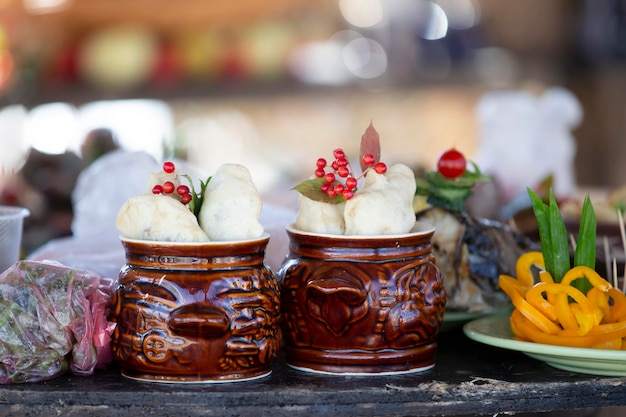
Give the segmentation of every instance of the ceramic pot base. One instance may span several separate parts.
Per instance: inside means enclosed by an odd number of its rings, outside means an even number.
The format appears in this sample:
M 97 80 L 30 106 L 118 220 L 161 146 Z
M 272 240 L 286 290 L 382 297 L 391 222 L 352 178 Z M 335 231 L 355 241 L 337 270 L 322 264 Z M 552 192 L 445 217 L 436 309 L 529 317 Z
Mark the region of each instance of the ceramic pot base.
M 386 375 L 423 372 L 433 368 L 435 364 L 436 343 L 433 342 L 425 345 L 407 349 L 376 351 L 341 351 L 321 350 L 306 348 L 287 348 L 288 365 L 293 368 L 308 372 L 331 374 L 356 375 Z
M 126 378 L 142 382 L 176 384 L 217 384 L 243 382 L 264 378 L 272 374 L 271 370 L 259 374 L 242 376 L 240 375 L 225 375 L 218 377 L 202 377 L 204 376 L 193 377 L 188 375 L 182 376 L 170 376 L 145 374 L 132 372 L 133 371 L 122 370 L 121 374 Z

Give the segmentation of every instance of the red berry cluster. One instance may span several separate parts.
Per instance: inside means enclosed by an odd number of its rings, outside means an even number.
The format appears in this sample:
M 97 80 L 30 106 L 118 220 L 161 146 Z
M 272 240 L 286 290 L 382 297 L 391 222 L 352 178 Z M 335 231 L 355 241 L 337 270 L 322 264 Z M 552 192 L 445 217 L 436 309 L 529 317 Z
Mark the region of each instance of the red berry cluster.
M 341 195 L 346 201 L 352 198 L 357 187 L 358 179 L 353 176 L 349 162 L 342 148 L 334 149 L 333 156 L 335 158 L 331 164 L 332 172 L 326 172 L 327 162 L 325 158 L 319 158 L 316 163 L 317 168 L 314 173 L 317 178 L 324 178 L 324 182 L 319 189 L 330 198 L 334 198 Z M 364 175 L 372 166 L 375 171 L 380 174 L 384 174 L 387 169 L 386 163 L 381 162 L 375 163 L 375 157 L 371 154 L 365 154 L 362 158 L 363 164 L 367 167 L 362 175 Z M 346 179 L 343 183 L 337 177 Z
M 152 189 L 152 194 L 172 194 L 175 192 L 179 196 L 182 203 L 186 205 L 192 200 L 192 196 L 189 187 L 186 185 L 182 184 L 177 187 L 175 187 L 174 183 L 170 181 L 166 181 L 162 184 L 155 185 Z M 175 165 L 172 161 L 167 161 L 163 163 L 162 169 L 166 173 L 173 173 L 175 170 Z

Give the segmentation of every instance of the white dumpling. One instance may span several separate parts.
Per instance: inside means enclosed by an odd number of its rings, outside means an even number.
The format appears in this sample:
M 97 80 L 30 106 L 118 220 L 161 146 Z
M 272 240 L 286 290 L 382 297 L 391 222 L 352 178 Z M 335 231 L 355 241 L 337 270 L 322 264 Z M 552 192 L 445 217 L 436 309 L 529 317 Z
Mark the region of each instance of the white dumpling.
M 347 200 L 344 215 L 346 228 L 345 235 L 378 235 L 401 234 L 410 232 L 414 227 L 416 220 L 413 208 L 413 200 L 416 188 L 414 173 L 410 168 L 402 164 L 395 164 L 387 170 L 387 174 L 379 174 L 374 171 L 369 171 L 366 176 L 364 186 L 356 192 L 352 199 Z
M 205 190 L 203 202 L 198 218 L 201 227 L 211 240 L 220 241 L 243 240 L 261 237 L 265 230 L 259 220 L 262 208 L 262 202 L 255 185 L 247 168 L 238 164 L 224 164 L 215 172 Z
M 196 218 L 192 212 L 178 200 L 165 195 L 143 194 L 128 199 L 119 210 L 116 220 L 116 226 L 120 233 L 127 238 L 157 241 L 182 242 L 196 242 L 209 241 L 208 237 L 200 227 Z
M 315 201 L 301 195 L 299 199 L 299 206 L 295 224 L 295 228 L 299 230 L 309 232 L 331 234 L 340 235 L 344 234 L 345 229 L 344 212 L 345 203 L 330 204 L 322 202 Z

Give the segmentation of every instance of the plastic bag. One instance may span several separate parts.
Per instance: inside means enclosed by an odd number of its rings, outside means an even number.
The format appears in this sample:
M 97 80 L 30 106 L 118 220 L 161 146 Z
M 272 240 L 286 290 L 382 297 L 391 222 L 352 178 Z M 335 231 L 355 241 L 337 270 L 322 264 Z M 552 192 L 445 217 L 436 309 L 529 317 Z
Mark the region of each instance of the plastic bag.
M 69 268 L 58 263 L 29 261 L 20 261 L 0 275 L 0 384 L 9 384 L 41 381 L 51 379 L 69 371 L 76 375 L 92 375 L 95 369 L 105 367 L 111 360 L 110 340 L 114 325 L 107 318 L 112 282 L 102 279 L 97 273 Z

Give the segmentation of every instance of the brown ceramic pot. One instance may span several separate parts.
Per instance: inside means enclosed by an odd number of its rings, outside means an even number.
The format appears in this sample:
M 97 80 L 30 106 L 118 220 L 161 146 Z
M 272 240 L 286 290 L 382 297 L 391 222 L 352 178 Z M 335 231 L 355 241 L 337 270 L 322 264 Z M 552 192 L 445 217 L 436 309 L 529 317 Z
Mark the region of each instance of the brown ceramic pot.
M 414 232 L 405 235 L 383 236 L 345 236 L 314 234 L 287 228 L 290 241 L 290 251 L 278 274 L 283 281 L 281 307 L 283 318 L 287 361 L 290 366 L 307 371 L 335 374 L 387 374 L 422 371 L 432 368 L 435 362 L 436 336 L 443 319 L 446 301 L 443 282 L 431 251 L 431 238 L 435 229 L 417 222 Z
M 121 270 L 113 297 L 112 320 L 117 323 L 112 343 L 114 357 L 121 365 L 123 375 L 136 379 L 163 382 L 223 382 L 248 380 L 268 375 L 271 371 L 271 362 L 278 352 L 282 342 L 279 324 L 280 297 L 278 280 L 264 264 L 264 253 L 270 237 L 265 235 L 260 239 L 232 242 L 183 243 L 143 241 L 122 239 L 127 263 Z

